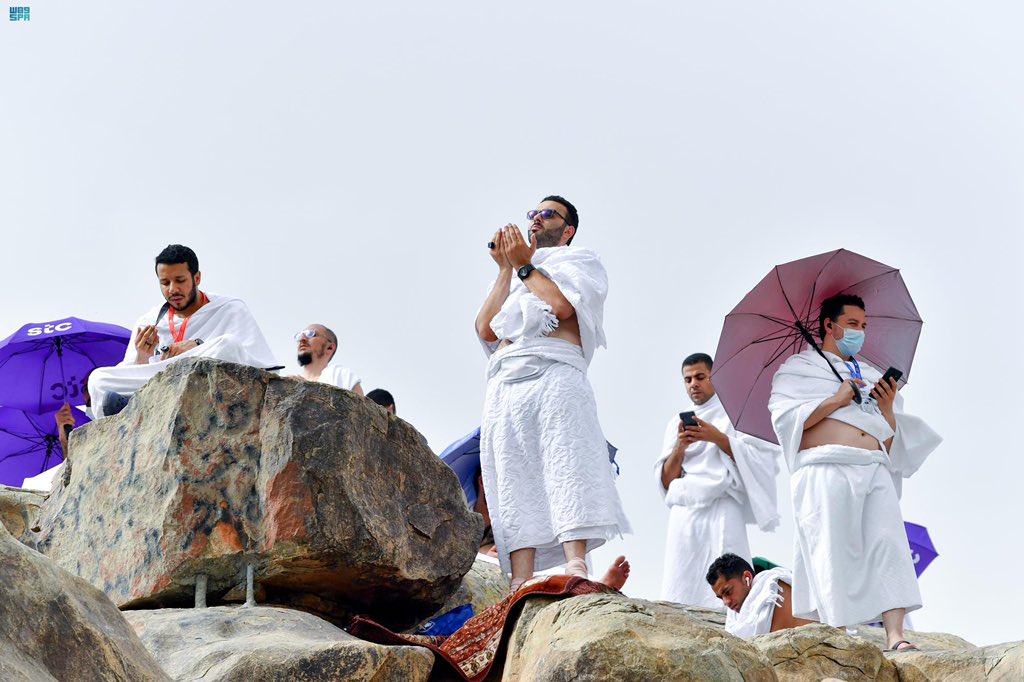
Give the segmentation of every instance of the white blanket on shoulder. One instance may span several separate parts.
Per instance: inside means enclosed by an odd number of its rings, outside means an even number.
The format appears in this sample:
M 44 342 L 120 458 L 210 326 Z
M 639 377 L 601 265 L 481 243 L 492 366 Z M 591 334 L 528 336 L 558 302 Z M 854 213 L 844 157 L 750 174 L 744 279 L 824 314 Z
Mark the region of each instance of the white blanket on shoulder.
M 799 450 L 805 421 L 816 408 L 839 389 L 839 382 L 822 357 L 810 349 L 789 357 L 774 376 L 769 404 L 773 425 L 791 472 L 810 463 L 835 463 L 864 464 L 836 459 L 839 455 L 826 449 Z M 899 479 L 909 477 L 918 470 L 925 459 L 943 439 L 921 419 L 903 412 L 903 397 L 898 393 L 894 405 L 897 425 L 889 453 L 875 452 L 871 456 L 891 472 L 898 492 L 901 488 Z M 863 405 L 852 403 L 832 413 L 829 417 L 852 425 L 875 437 L 884 449 L 885 443 L 894 433 L 868 394 L 881 376 L 880 371 L 862 360 L 858 362 L 866 385 L 862 390 Z M 841 358 L 826 351 L 826 355 L 845 381 L 851 378 L 850 371 Z
M 608 288 L 607 274 L 597 253 L 582 247 L 563 246 L 537 249 L 532 259 L 534 266 L 558 285 L 560 291 L 574 308 L 579 324 L 584 359 L 589 364 L 597 347 L 606 347 L 606 340 L 603 328 L 603 310 Z M 500 340 L 516 341 L 544 337 L 558 327 L 558 321 L 549 305 L 530 291 L 520 279 L 513 278 L 509 294 L 501 308 L 492 320 L 490 326 Z M 487 353 L 492 354 L 499 344 L 482 342 Z M 492 281 L 489 291 L 495 285 Z
M 783 567 L 776 567 L 755 575 L 750 590 L 739 611 L 727 610 L 725 629 L 731 634 L 746 639 L 770 632 L 775 609 L 783 600 L 779 584 L 780 580 L 791 586 L 793 580 L 791 571 Z

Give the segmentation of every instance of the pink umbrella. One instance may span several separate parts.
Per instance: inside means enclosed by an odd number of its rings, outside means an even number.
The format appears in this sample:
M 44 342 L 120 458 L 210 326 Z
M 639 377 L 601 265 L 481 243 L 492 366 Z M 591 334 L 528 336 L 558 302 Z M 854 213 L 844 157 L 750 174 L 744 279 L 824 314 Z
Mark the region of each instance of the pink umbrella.
M 839 293 L 856 294 L 865 301 L 868 331 L 864 347 L 859 355 L 881 371 L 894 367 L 903 371 L 902 385 L 907 380 L 923 323 L 898 270 L 845 249 L 840 249 L 777 266 L 755 286 L 726 317 L 714 360 L 712 379 L 717 393 L 737 430 L 777 443 L 768 407 L 773 376 L 787 358 L 809 346 L 818 351 L 818 318 L 822 301 Z

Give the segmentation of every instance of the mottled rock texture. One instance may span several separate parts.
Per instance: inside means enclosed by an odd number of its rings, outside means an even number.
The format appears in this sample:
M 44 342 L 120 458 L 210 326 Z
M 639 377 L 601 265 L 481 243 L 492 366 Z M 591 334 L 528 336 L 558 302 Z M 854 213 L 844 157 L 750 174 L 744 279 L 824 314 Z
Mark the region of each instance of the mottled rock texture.
M 76 429 L 65 486 L 55 490 L 42 506 L 39 549 L 70 571 L 99 587 L 121 608 L 191 605 L 196 574 L 208 576 L 208 603 L 215 605 L 244 580 L 246 564 L 254 563 L 261 596 L 269 602 L 299 607 L 341 623 L 356 613 L 366 613 L 391 626 L 407 626 L 443 605 L 473 563 L 483 521 L 467 510 L 456 476 L 423 444 L 416 429 L 356 394 L 323 384 L 278 377 L 262 370 L 206 359 L 177 362 L 145 385 L 120 414 Z
M 386 647 L 359 640 L 316 616 L 291 609 L 258 606 L 254 607 L 215 607 L 203 609 L 171 609 L 126 611 L 125 615 L 155 659 L 176 682 L 417 682 L 428 679 L 433 661 L 433 653 L 419 647 Z
M 752 645 L 694 618 L 683 608 L 664 603 L 629 599 L 623 596 L 602 594 L 582 596 L 558 601 L 543 598 L 531 599 L 525 605 L 512 633 L 501 680 L 526 682 L 538 680 L 594 682 L 636 680 L 648 682 L 721 681 L 768 682 L 777 680 L 771 665 Z
M 1024 679 L 1024 641 L 980 647 L 972 647 L 958 650 L 909 652 L 885 654 L 898 670 L 900 682 L 932 682 L 940 680 L 954 680 L 958 682 L 980 682 L 984 681 L 1007 682 L 1019 682 Z
M 0 486 L 0 522 L 17 540 L 34 547 L 36 535 L 33 531 L 38 521 L 40 507 L 45 497 L 42 493 L 5 486 Z
M 442 615 L 455 608 L 468 603 L 473 605 L 475 614 L 479 614 L 486 609 L 498 603 L 508 594 L 510 586 L 508 577 L 503 573 L 498 565 L 481 559 L 477 557 L 470 570 L 463 578 L 458 588 L 431 618 Z
M 879 647 L 862 639 L 849 636 L 846 632 L 821 624 L 812 624 L 789 630 L 785 630 L 753 638 L 752 643 L 770 660 L 780 682 L 817 682 L 823 678 L 834 677 L 852 682 L 898 682 L 899 678 L 895 666 L 887 660 Z
M 44 682 L 82 680 L 93 682 L 164 682 L 168 679 L 117 609 L 103 593 L 85 581 L 62 570 L 51 561 L 18 541 L 0 524 L 0 680 L 7 682 Z

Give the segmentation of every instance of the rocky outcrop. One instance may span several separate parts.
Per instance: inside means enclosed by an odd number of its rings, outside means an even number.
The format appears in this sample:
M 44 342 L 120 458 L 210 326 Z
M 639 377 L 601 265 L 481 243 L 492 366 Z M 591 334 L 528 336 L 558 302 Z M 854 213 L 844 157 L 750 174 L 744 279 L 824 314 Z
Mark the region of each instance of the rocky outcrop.
M 458 588 L 431 618 L 436 617 L 465 604 L 472 604 L 474 614 L 478 614 L 501 601 L 508 594 L 510 586 L 508 578 L 496 564 L 477 558 L 470 570 L 464 577 Z
M 104 594 L 90 584 L 63 571 L 46 558 L 17 541 L 4 527 L 0 524 L 0 678 L 6 682 L 52 682 L 56 680 L 88 680 L 92 682 L 167 682 L 167 678 L 117 609 Z
M 416 647 L 386 647 L 359 640 L 320 618 L 293 609 L 258 607 L 215 607 L 203 609 L 171 609 L 126 611 L 125 615 L 155 659 L 176 682 L 251 682 L 277 680 L 320 682 L 418 682 L 428 679 L 434 658 L 432 652 Z
M 42 494 L 27 490 L 5 486 L 0 486 L 0 523 L 18 540 L 30 546 L 34 546 L 36 536 L 34 530 L 37 524 L 41 505 L 46 496 Z
M 566 680 L 619 682 L 623 680 L 666 681 L 706 680 L 768 682 L 776 680 L 771 664 L 751 645 L 689 615 L 685 609 L 665 603 L 629 599 L 619 595 L 602 594 L 581 596 L 554 602 L 546 598 L 531 599 L 526 603 L 512 633 L 501 679 L 507 681 Z
M 1003 644 L 955 650 L 894 653 L 887 655 L 898 671 L 900 682 L 932 682 L 938 680 L 955 680 L 959 682 L 1018 682 L 1024 679 L 1024 641 Z
M 864 640 L 850 636 L 843 631 L 823 624 L 814 624 L 755 637 L 752 642 L 770 661 L 780 682 L 817 682 L 824 678 L 835 677 L 852 682 L 898 682 L 898 676 L 895 666 L 887 660 L 879 647 Z
M 254 564 L 260 591 L 269 602 L 296 606 L 342 623 L 359 611 L 394 626 L 406 626 L 436 610 L 450 596 L 472 564 L 483 526 L 480 517 L 467 511 L 457 478 L 422 442 L 415 428 L 353 393 L 322 384 L 282 378 L 257 369 L 206 359 L 177 362 L 142 387 L 121 414 L 76 429 L 65 486 L 56 489 L 42 506 L 40 549 L 62 566 L 104 590 L 122 609 L 191 605 L 197 576 L 206 576 L 209 604 L 219 604 L 225 595 L 237 596 L 248 564 Z

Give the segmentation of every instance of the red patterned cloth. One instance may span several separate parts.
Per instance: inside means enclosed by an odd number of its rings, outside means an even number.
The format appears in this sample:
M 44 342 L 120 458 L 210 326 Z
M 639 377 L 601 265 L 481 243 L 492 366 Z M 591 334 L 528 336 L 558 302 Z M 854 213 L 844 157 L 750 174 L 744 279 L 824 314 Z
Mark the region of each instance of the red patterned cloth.
M 535 596 L 543 596 L 559 598 L 616 591 L 606 585 L 575 576 L 557 575 L 535 578 L 527 582 L 516 592 L 467 621 L 460 629 L 448 637 L 434 637 L 418 635 L 399 635 L 367 618 L 356 617 L 348 628 L 349 633 L 362 639 L 381 644 L 424 646 L 434 652 L 439 660 L 444 662 L 467 682 L 480 682 L 488 675 L 506 635 L 511 631 L 523 599 Z

